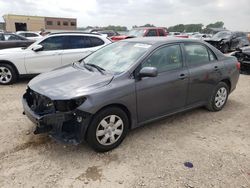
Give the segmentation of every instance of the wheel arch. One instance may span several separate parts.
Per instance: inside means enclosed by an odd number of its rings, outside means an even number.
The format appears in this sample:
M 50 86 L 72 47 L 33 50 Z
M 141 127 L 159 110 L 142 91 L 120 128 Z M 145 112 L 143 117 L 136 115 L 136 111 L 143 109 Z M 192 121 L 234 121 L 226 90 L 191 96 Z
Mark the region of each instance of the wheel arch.
M 0 60 L 0 64 L 7 64 L 13 67 L 17 75 L 18 76 L 19 76 L 19 72 L 15 65 L 10 61 L 6 60 Z
M 231 82 L 229 78 L 227 78 L 222 80 L 219 82 L 223 82 L 226 83 L 229 88 L 229 92 L 231 92 L 231 86 L 232 88 Z
M 122 109 L 126 114 L 129 120 L 129 129 L 131 129 L 132 121 L 131 114 L 127 107 L 123 104 L 119 103 L 114 103 L 104 106 L 98 110 L 95 114 L 96 114 L 105 109 L 108 108 L 112 107 L 116 107 Z

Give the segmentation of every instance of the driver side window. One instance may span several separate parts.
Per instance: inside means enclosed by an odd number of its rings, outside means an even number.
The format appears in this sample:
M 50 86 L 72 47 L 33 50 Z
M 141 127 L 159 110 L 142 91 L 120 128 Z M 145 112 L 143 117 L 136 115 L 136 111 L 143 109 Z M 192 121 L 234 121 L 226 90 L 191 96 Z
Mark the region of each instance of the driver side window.
M 167 46 L 159 49 L 154 52 L 146 61 L 142 66 L 143 67 L 156 67 L 159 73 L 180 68 L 181 66 L 182 68 L 182 56 L 181 49 L 179 45 L 173 45 L 171 46 Z
M 43 46 L 43 51 L 61 50 L 65 49 L 64 48 L 64 40 L 65 42 L 64 38 L 66 37 L 61 36 L 57 36 L 55 37 L 51 37 L 44 40 L 39 44 Z

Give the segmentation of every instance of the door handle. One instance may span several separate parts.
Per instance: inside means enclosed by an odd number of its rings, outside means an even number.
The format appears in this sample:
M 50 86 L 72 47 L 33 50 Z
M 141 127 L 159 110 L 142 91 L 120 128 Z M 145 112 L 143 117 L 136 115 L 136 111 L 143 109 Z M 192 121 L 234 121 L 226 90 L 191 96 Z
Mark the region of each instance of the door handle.
M 186 74 L 183 73 L 179 75 L 179 79 L 181 80 L 185 80 L 183 79 L 187 78 Z

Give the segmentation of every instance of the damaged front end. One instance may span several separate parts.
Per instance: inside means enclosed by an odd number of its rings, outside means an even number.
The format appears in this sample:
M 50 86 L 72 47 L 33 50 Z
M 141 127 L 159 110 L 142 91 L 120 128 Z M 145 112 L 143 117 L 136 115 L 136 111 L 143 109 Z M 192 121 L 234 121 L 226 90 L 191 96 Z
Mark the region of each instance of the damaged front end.
M 244 47 L 242 48 L 238 48 L 232 55 L 236 57 L 241 64 L 242 67 L 245 67 L 250 68 L 250 47 Z
M 36 128 L 33 134 L 48 133 L 56 139 L 65 143 L 78 144 L 84 140 L 84 136 L 88 126 L 90 122 L 91 117 L 92 117 L 90 113 L 84 112 L 77 109 L 86 99 L 85 97 L 75 99 L 67 100 L 53 100 L 34 91 L 28 88 L 25 94 L 24 94 L 22 102 L 23 102 L 24 113 L 32 122 L 36 124 Z

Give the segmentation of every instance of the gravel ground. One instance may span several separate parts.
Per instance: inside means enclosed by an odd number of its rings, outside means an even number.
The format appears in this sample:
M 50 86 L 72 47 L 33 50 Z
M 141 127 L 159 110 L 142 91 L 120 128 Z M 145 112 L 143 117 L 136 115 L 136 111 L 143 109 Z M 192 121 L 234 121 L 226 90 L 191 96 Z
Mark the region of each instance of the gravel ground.
M 118 148 L 108 153 L 99 154 L 90 149 L 85 143 L 78 146 L 63 145 L 54 141 L 46 135 L 32 135 L 33 125 L 22 113 L 21 97 L 25 90 L 28 80 L 24 80 L 13 86 L 0 86 L 0 144 L 0 187 L 107 187 L 124 188 L 143 187 L 155 188 L 164 187 L 185 187 L 189 188 L 196 187 L 220 187 L 231 188 L 250 187 L 250 122 L 249 118 L 250 112 L 250 76 L 241 75 L 237 89 L 232 93 L 226 106 L 221 112 L 212 113 L 202 108 L 179 114 L 132 131 Z M 185 162 L 193 163 L 193 168 L 184 167 Z

